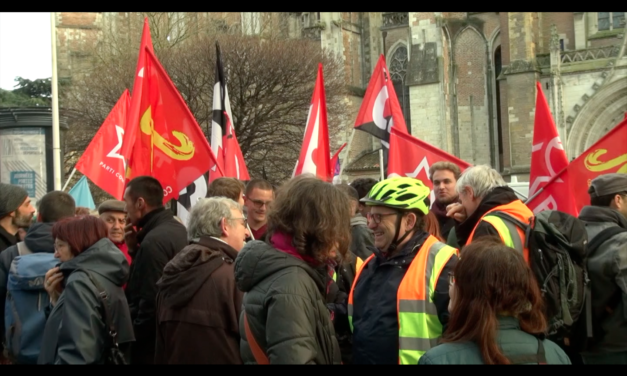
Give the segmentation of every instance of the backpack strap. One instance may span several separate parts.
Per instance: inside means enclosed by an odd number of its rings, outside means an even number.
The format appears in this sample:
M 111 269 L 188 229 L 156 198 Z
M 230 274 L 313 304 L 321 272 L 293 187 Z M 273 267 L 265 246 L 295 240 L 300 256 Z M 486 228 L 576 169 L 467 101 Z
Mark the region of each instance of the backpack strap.
M 18 252 L 19 256 L 28 255 L 28 254 L 32 254 L 32 252 L 26 245 L 24 241 L 21 241 L 17 243 Z
M 516 364 L 532 364 L 536 363 L 540 365 L 545 365 L 547 364 L 545 348 L 544 347 L 541 339 L 537 337 L 538 346 L 538 350 L 536 354 L 530 355 L 532 354 L 526 355 L 518 355 L 507 357 L 511 364 L 515 365 Z
M 604 243 L 608 240 L 617 235 L 624 232 L 627 232 L 627 229 L 623 228 L 619 226 L 612 226 L 603 230 L 598 234 L 587 244 L 586 251 L 588 257 L 596 252 L 600 247 Z
M 246 312 L 244 310 L 244 323 L 247 340 L 250 348 L 257 363 L 261 365 L 270 365 L 269 360 L 263 351 L 259 346 L 254 337 L 250 329 L 249 324 L 247 318 Z
M 111 339 L 113 348 L 119 351 L 119 345 L 117 339 L 117 331 L 115 326 L 112 321 L 112 316 L 110 312 L 109 307 L 108 295 L 106 291 L 98 282 L 92 275 L 93 274 L 84 269 L 77 269 L 87 275 L 98 291 L 100 299 L 101 299 L 104 311 L 104 317 L 106 324 L 108 328 L 108 332 Z
M 494 216 L 513 223 L 513 224 L 525 231 L 525 242 L 523 246 L 524 248 L 528 248 L 529 244 L 530 236 L 532 228 L 532 225 L 523 222 L 511 215 L 505 212 L 501 211 L 495 211 L 488 214 L 487 216 Z

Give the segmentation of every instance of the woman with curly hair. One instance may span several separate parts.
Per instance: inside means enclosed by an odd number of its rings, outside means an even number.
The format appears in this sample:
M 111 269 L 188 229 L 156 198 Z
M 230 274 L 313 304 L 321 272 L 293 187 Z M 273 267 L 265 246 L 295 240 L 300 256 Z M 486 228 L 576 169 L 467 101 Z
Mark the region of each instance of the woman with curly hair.
M 571 364 L 569 358 L 558 345 L 544 337 L 547 327 L 547 322 L 543 313 L 543 300 L 535 278 L 520 252 L 503 244 L 500 238 L 487 237 L 466 246 L 461 252 L 461 257 L 449 279 L 449 305 L 450 317 L 447 329 L 442 339 L 443 344 L 429 350 L 419 359 L 419 364 Z
M 244 309 L 240 318 L 240 350 L 244 364 L 341 364 L 341 357 L 331 318 L 331 314 L 326 304 L 326 298 L 334 270 L 336 254 L 345 255 L 350 241 L 350 205 L 343 192 L 333 186 L 314 177 L 302 175 L 288 181 L 278 192 L 275 200 L 269 209 L 266 241 L 251 241 L 240 251 L 235 262 L 235 275 L 238 288 L 246 293 L 243 300 Z

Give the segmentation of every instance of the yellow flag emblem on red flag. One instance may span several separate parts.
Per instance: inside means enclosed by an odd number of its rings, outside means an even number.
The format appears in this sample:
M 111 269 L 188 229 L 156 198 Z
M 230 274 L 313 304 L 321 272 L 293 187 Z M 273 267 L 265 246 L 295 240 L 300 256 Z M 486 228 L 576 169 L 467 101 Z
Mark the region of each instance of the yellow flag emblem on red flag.
M 154 54 L 146 48 L 145 53 L 144 76 L 140 109 L 139 130 L 131 158 L 130 179 L 143 175 L 154 176 L 164 187 L 164 202 L 178 198 L 179 192 L 189 185 L 209 170 L 209 166 L 217 161 L 204 134 L 176 88 Z

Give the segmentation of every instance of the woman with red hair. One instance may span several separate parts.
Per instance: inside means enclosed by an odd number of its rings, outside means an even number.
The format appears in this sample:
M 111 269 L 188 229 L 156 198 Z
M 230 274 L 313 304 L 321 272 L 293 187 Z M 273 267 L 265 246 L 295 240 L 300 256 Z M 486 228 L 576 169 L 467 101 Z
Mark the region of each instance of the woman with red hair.
M 543 300 L 533 273 L 524 260 L 521 253 L 503 244 L 500 239 L 488 237 L 470 244 L 460 252 L 461 256 L 450 278 L 450 298 L 449 307 L 450 317 L 447 329 L 442 338 L 443 344 L 429 350 L 419 359 L 419 364 L 571 364 L 569 358 L 556 343 L 543 338 L 548 326 L 543 311 Z
M 48 315 L 38 364 L 103 364 L 121 361 L 112 359 L 112 354 L 119 355 L 127 350 L 129 344 L 135 340 L 127 301 L 122 288 L 128 277 L 129 265 L 124 255 L 108 238 L 107 226 L 101 219 L 89 215 L 61 220 L 52 227 L 52 234 L 54 239 L 55 255 L 61 262 L 58 266 L 48 272 L 45 278 L 45 287 L 49 294 L 52 308 Z M 118 343 L 122 353 L 114 352 Z

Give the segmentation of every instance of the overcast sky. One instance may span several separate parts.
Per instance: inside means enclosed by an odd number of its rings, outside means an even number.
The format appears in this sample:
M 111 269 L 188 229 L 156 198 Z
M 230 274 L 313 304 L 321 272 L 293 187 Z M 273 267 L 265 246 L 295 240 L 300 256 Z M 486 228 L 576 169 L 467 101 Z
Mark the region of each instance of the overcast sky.
M 16 83 L 13 79 L 17 76 L 32 80 L 43 78 L 48 78 L 52 76 L 50 13 L 14 13 L 0 12 L 0 88 L 7 90 L 13 90 Z

